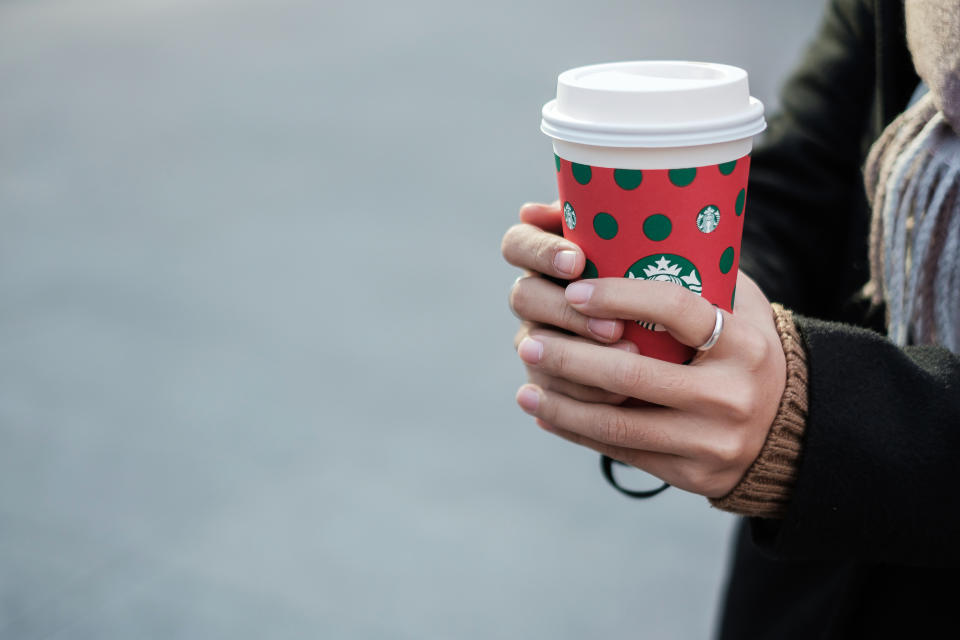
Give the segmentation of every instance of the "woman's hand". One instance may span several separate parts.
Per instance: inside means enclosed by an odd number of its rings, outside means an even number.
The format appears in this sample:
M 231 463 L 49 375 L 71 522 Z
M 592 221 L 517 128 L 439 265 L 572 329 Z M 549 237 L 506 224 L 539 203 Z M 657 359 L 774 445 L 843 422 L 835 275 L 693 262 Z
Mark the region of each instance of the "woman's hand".
M 732 490 L 758 456 L 775 417 L 784 388 L 786 374 L 785 359 L 768 300 L 750 278 L 738 274 L 736 314 L 724 313 L 724 325 L 718 341 L 710 351 L 700 352 L 690 365 L 674 364 L 602 346 L 540 328 L 529 331 L 518 344 L 517 351 L 531 372 L 551 380 L 559 379 L 647 402 L 654 406 L 618 406 L 591 403 L 537 383 L 522 386 L 516 400 L 547 431 L 648 472 L 679 488 L 714 498 L 724 496 Z M 566 288 L 565 297 L 571 308 L 586 318 L 643 320 L 663 324 L 678 341 L 694 347 L 704 344 L 713 331 L 717 309 L 704 298 L 671 283 L 615 278 L 576 282 Z
M 567 281 L 579 276 L 585 267 L 585 256 L 578 246 L 560 236 L 562 217 L 559 201 L 549 205 L 533 203 L 524 205 L 519 212 L 521 222 L 508 230 L 502 241 L 502 252 L 506 261 L 525 270 L 526 274 L 517 279 L 510 292 L 510 306 L 514 313 L 523 322 L 513 341 L 515 347 L 533 331 L 548 330 L 579 335 L 585 344 L 590 342 L 610 345 L 618 349 L 637 352 L 632 342 L 620 341 L 623 331 L 623 322 L 615 318 L 591 318 L 581 313 L 569 304 L 564 296 L 564 287 L 545 277 Z M 620 403 L 626 396 L 565 380 L 538 367 L 527 367 L 529 381 L 546 390 L 554 391 L 585 402 Z

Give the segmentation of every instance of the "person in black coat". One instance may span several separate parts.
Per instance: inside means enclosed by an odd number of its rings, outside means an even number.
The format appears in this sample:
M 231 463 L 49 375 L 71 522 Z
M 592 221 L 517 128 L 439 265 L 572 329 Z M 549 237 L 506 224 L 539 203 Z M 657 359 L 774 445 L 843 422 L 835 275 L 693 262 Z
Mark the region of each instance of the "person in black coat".
M 556 205 L 526 205 L 502 242 L 505 259 L 528 271 L 511 290 L 511 306 L 524 322 L 514 341 L 531 381 L 519 390 L 517 401 L 547 431 L 654 474 L 675 486 L 707 496 L 713 505 L 742 515 L 719 632 L 721 638 L 925 637 L 953 625 L 949 605 L 960 592 L 950 570 L 959 564 L 960 508 L 953 469 L 960 447 L 960 360 L 948 346 L 960 330 L 960 277 L 945 237 L 960 223 L 960 198 L 950 166 L 960 166 L 951 138 L 960 124 L 960 6 L 947 0 L 907 0 L 888 0 L 832 0 L 819 33 L 782 93 L 782 107 L 752 159 L 736 313 L 727 317 L 718 343 L 686 367 L 641 358 L 630 343 L 621 342 L 622 318 L 662 321 L 680 342 L 701 346 L 714 328 L 714 307 L 686 291 L 654 282 L 602 279 L 562 286 L 554 279 L 576 279 L 585 264 L 580 248 L 557 236 L 561 215 Z M 926 283 L 923 296 L 901 295 L 895 285 L 912 282 Z M 941 252 L 928 278 L 917 258 Z M 653 407 L 623 406 L 629 396 L 657 404 Z M 913 107 L 923 89 L 919 69 L 931 92 Z M 929 250 L 916 239 L 929 226 Z M 903 234 L 914 249 L 895 251 Z M 909 205 L 919 192 L 927 209 Z M 944 184 L 940 201 L 933 197 L 938 179 Z M 873 182 L 864 189 L 863 164 Z M 947 282 L 946 293 L 929 283 Z

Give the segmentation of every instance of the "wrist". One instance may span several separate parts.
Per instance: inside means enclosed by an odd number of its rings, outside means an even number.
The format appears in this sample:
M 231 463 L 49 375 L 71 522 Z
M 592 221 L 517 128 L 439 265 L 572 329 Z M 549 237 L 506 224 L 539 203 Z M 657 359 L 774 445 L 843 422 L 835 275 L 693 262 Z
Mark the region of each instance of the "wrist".
M 790 312 L 777 304 L 773 304 L 772 310 L 786 361 L 786 382 L 777 413 L 760 453 L 734 488 L 725 496 L 709 500 L 714 507 L 745 516 L 769 518 L 778 518 L 784 515 L 795 482 L 808 410 L 807 379 L 807 358 L 805 349 Z

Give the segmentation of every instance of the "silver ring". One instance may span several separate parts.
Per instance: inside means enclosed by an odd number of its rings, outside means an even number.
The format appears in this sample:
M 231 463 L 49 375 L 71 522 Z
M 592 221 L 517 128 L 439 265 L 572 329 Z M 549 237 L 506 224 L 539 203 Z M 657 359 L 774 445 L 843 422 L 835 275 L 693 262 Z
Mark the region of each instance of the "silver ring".
M 712 333 L 706 342 L 697 348 L 698 351 L 706 351 L 712 348 L 717 342 L 723 328 L 723 317 L 721 309 L 719 307 L 715 307 L 716 315 L 715 325 Z

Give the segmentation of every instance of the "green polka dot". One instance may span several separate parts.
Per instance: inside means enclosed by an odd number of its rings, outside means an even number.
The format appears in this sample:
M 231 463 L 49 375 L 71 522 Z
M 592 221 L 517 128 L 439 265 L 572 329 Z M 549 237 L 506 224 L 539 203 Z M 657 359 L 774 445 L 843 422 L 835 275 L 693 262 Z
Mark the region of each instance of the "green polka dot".
M 642 170 L 615 169 L 614 174 L 614 178 L 617 185 L 626 190 L 632 190 L 637 188 L 642 182 Z
M 694 180 L 696 176 L 696 168 L 688 168 L 686 169 L 678 169 L 670 170 L 668 175 L 670 180 L 675 186 L 682 187 L 690 185 Z
M 669 218 L 662 214 L 653 214 L 645 219 L 643 226 L 643 230 L 648 239 L 655 241 L 661 241 L 667 238 L 670 234 L 672 230 L 672 224 Z
M 743 213 L 745 202 L 745 190 L 741 189 L 736 199 L 735 206 L 735 211 L 737 216 L 739 216 Z
M 731 306 L 730 304 L 731 312 L 734 308 L 735 299 L 736 293 L 736 287 L 734 287 L 733 292 L 731 298 Z
M 592 170 L 590 166 L 575 163 L 571 163 L 573 176 L 576 181 L 581 185 L 585 185 L 589 183 L 592 177 Z
M 737 162 L 736 160 L 732 161 L 719 164 L 718 167 L 721 174 L 726 175 L 730 175 L 734 170 L 736 166 Z
M 729 247 L 724 250 L 721 256 L 719 263 L 719 268 L 722 273 L 726 274 L 732 269 L 734 261 L 735 252 L 733 247 Z
M 561 169 L 561 160 L 558 155 L 554 154 L 556 170 L 559 172 Z
M 598 278 L 598 271 L 596 266 L 591 260 L 586 260 L 584 269 L 582 273 L 582 278 L 587 279 L 594 278 Z
M 617 235 L 618 229 L 618 224 L 615 218 L 608 213 L 600 212 L 594 218 L 593 223 L 594 229 L 598 236 L 604 239 L 612 239 Z

